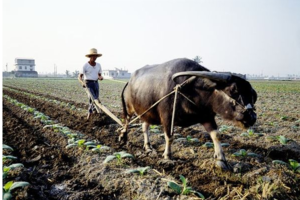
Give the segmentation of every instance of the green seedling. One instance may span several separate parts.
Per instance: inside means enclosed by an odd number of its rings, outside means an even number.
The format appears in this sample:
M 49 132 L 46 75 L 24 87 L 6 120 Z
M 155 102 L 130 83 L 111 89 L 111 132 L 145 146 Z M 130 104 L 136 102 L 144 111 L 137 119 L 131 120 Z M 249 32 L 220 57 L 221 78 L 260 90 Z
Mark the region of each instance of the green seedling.
M 11 151 L 13 151 L 13 148 L 5 144 L 4 143 L 2 148 L 5 149 L 7 149 Z
M 71 134 L 67 134 L 67 136 L 69 139 L 68 140 L 68 144 L 72 144 L 77 140 L 75 139 L 79 136 L 76 134 L 75 134 L 69 133 Z
M 92 151 L 95 152 L 101 153 L 103 149 L 104 150 L 110 150 L 110 147 L 106 146 L 98 145 L 96 147 L 95 145 L 93 149 L 92 147 Z
M 240 149 L 240 151 L 233 153 L 232 156 L 244 158 L 249 157 L 247 156 L 254 157 L 258 157 L 258 154 L 253 153 L 249 152 L 248 152 L 244 149 Z
M 290 141 L 294 141 L 291 139 L 289 139 L 284 136 L 280 136 L 282 135 L 278 136 L 268 136 L 267 139 L 272 140 L 278 141 L 283 145 L 288 145 L 286 144 Z
M 37 111 L 35 111 L 34 114 L 35 118 L 34 116 L 35 119 L 48 120 L 50 119 L 50 117 L 45 115 L 46 114 L 41 113 Z
M 16 160 L 17 158 L 17 157 L 9 155 L 2 155 L 3 162 L 6 162 L 8 160 Z
M 179 138 L 174 141 L 178 141 L 177 142 L 183 141 L 187 141 L 189 143 L 199 143 L 200 142 L 198 138 L 194 138 L 189 135 L 185 138 Z
M 70 133 L 71 135 L 71 130 L 67 127 L 61 127 L 63 128 L 59 128 L 59 131 L 65 135 L 67 135 L 67 137 Z M 76 133 L 75 135 L 77 135 Z
M 278 125 L 278 123 L 276 122 L 269 122 L 268 125 L 277 127 Z
M 27 106 L 28 107 L 26 107 L 22 109 L 28 112 L 32 113 L 36 110 L 35 109 Z
M 229 131 L 229 130 L 233 128 L 232 126 L 223 125 L 219 128 L 219 132 L 220 132 L 224 133 Z
M 253 129 L 248 129 L 247 132 L 243 132 L 241 135 L 241 136 L 246 137 L 254 137 L 263 136 L 263 134 L 259 133 L 255 133 Z
M 95 145 L 93 146 L 97 145 L 95 143 L 90 141 L 86 142 L 85 141 L 84 139 L 79 139 L 81 140 L 78 140 L 73 143 L 67 145 L 66 147 L 67 149 L 73 147 L 78 147 L 84 149 L 84 148 L 88 149 L 90 146 Z
M 52 125 L 47 125 L 42 128 L 44 129 L 49 128 L 53 128 L 52 129 L 57 131 L 63 128 L 64 128 L 64 127 L 58 124 L 50 124 Z
M 27 182 L 15 182 L 11 181 L 9 182 L 8 182 L 4 185 L 3 190 L 3 200 L 9 200 L 13 197 L 11 193 L 13 189 L 20 187 L 24 187 L 28 185 L 31 185 Z
M 8 166 L 3 166 L 3 178 L 4 180 L 7 176 L 9 171 L 15 169 L 15 168 L 24 167 L 24 165 L 20 163 L 16 163 Z
M 207 142 L 202 145 L 203 147 L 212 148 L 214 147 L 214 144 L 211 142 Z M 227 147 L 231 145 L 228 143 L 221 143 L 222 148 L 223 147 Z
M 277 160 L 273 160 L 272 163 L 277 164 L 285 165 L 286 166 L 294 172 L 300 173 L 300 163 L 295 160 L 291 159 L 289 159 L 289 163 L 283 162 L 285 161 Z
M 199 143 L 200 142 L 198 138 L 194 138 L 189 135 L 186 137 L 186 140 L 190 143 Z
M 107 163 L 115 159 L 117 159 L 118 164 L 122 164 L 122 159 L 125 158 L 129 158 L 134 159 L 134 156 L 131 154 L 127 153 L 123 151 L 121 152 L 117 152 L 112 155 L 107 156 L 103 163 Z
M 194 188 L 187 186 L 187 183 L 188 181 L 184 176 L 180 175 L 180 179 L 182 183 L 182 185 L 180 185 L 174 182 L 169 182 L 166 184 L 178 194 L 187 195 L 188 195 L 192 193 L 196 195 L 202 199 L 205 199 L 204 195 L 203 195 L 199 192 L 192 189 Z
M 288 120 L 288 116 L 284 116 L 280 117 L 280 119 L 284 121 Z
M 127 170 L 125 173 L 137 173 L 141 176 L 142 176 L 151 168 L 148 166 L 146 167 L 141 167 L 134 169 Z
M 160 133 L 161 132 L 159 126 L 155 125 L 150 125 L 150 131 L 153 133 Z
M 22 108 L 22 106 L 26 106 L 22 103 L 18 102 L 16 104 L 17 106 Z

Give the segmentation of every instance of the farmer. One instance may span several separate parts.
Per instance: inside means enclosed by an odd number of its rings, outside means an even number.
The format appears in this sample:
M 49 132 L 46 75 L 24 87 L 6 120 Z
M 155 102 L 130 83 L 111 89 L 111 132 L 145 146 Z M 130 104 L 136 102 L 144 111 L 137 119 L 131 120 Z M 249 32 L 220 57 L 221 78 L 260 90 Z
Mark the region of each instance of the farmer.
M 99 87 L 98 80 L 103 80 L 103 78 L 101 75 L 102 71 L 100 63 L 96 63 L 96 59 L 101 56 L 103 55 L 98 53 L 97 54 L 97 49 L 93 48 L 91 48 L 89 53 L 85 56 L 89 58 L 88 62 L 84 64 L 79 73 L 78 78 L 78 79 L 84 88 L 85 86 L 90 92 L 93 96 L 95 100 L 99 98 Z M 89 105 L 87 119 L 89 119 L 95 109 L 95 108 L 92 102 L 92 100 L 89 96 Z

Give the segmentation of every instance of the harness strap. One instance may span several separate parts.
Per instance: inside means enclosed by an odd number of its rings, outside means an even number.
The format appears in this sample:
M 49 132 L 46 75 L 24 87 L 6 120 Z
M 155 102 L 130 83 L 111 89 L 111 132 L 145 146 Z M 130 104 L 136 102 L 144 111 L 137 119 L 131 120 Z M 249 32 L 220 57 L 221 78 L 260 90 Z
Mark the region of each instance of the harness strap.
M 174 93 L 175 93 L 173 108 L 172 118 L 171 127 L 171 134 L 173 134 L 174 120 L 176 110 L 176 106 L 177 94 L 178 92 L 190 102 L 195 105 L 196 105 L 195 103 L 182 93 L 178 91 L 180 90 L 178 89 L 182 89 L 181 88 L 195 80 L 197 77 L 195 76 L 193 76 L 189 78 L 182 83 L 181 84 L 177 84 L 172 91 L 168 94 L 164 96 L 156 102 L 154 104 L 141 114 L 128 123 L 128 125 L 131 124 L 142 117 L 142 116 L 159 103 L 167 97 Z
M 190 99 L 185 95 L 179 91 L 177 92 L 180 94 L 185 98 L 191 103 L 196 106 L 196 104 Z
M 167 97 L 174 93 L 175 92 L 173 89 L 173 91 L 166 95 L 160 99 L 149 108 L 141 114 L 128 123 L 128 125 L 132 123 L 138 119 L 146 113 L 155 106 Z
M 171 125 L 171 135 L 175 134 L 174 133 L 174 121 L 176 109 L 176 103 L 178 91 L 178 89 L 180 86 L 181 85 L 177 85 L 175 88 L 175 94 L 173 106 L 172 118 Z

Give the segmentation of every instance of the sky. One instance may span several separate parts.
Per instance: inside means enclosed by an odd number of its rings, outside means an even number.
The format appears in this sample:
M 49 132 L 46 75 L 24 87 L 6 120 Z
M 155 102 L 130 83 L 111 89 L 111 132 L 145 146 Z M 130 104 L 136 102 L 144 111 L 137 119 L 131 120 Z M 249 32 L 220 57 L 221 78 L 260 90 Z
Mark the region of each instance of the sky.
M 3 0 L 3 21 L 2 70 L 14 70 L 14 59 L 18 57 L 35 59 L 36 69 L 39 73 L 48 72 L 53 72 L 56 64 L 58 73 L 72 72 L 81 68 L 88 60 L 85 56 L 91 48 L 95 48 L 104 55 L 97 59 L 103 69 L 123 68 L 132 72 L 148 64 L 159 64 L 177 58 L 186 58 L 193 59 L 197 56 L 202 57 L 202 65 L 213 71 L 228 71 L 246 74 L 261 74 L 271 76 L 281 76 L 289 74 L 300 75 L 300 0 L 175 0 L 44 0 Z

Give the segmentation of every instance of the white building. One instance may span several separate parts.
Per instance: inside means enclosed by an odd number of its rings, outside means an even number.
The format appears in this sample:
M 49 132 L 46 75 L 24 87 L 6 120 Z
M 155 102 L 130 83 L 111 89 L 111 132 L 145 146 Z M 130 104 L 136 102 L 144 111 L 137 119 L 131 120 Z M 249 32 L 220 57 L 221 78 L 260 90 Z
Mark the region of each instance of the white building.
M 35 70 L 35 61 L 34 59 L 22 58 L 15 58 L 15 65 L 14 63 L 15 69 L 15 76 L 18 77 L 37 77 L 38 75 L 36 71 Z
M 114 69 L 116 70 L 102 70 L 102 76 L 106 79 L 129 79 L 131 77 L 131 73 L 128 73 L 128 70 L 124 70 L 116 68 Z
M 15 71 L 35 71 L 35 61 L 34 59 L 20 58 L 15 58 Z

